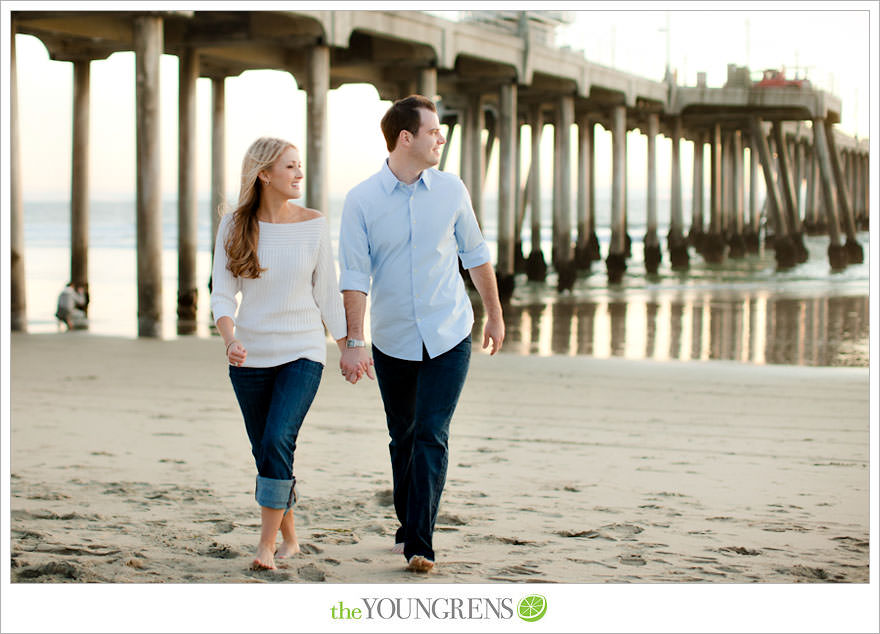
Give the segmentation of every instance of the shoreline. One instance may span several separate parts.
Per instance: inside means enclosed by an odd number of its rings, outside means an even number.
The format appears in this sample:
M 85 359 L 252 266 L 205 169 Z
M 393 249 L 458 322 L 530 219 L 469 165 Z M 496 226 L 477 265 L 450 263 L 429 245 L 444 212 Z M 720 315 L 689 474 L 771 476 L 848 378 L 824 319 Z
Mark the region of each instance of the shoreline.
M 735 362 L 689 363 L 555 356 L 488 355 L 475 349 L 470 375 L 451 429 L 449 473 L 435 536 L 438 570 L 427 577 L 403 572 L 403 558 L 389 553 L 394 527 L 384 415 L 375 382 L 350 386 L 336 376 L 337 348 L 328 346 L 328 364 L 318 395 L 301 432 L 295 462 L 301 501 L 294 510 L 303 552 L 274 574 L 247 571 L 259 521 L 252 489 L 254 468 L 220 349 L 209 339 L 135 340 L 75 334 L 70 337 L 13 334 L 10 339 L 12 582 L 213 583 L 276 582 L 337 583 L 721 583 L 868 582 L 869 369 L 746 365 Z

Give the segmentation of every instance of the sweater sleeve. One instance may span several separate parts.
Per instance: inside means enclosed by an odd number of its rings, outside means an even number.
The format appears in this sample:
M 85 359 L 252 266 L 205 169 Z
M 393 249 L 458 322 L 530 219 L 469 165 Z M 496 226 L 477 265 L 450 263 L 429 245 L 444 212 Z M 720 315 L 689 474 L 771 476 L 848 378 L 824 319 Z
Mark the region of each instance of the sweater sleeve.
M 231 223 L 232 214 L 228 214 L 222 218 L 218 228 L 214 251 L 212 275 L 211 310 L 215 322 L 224 316 L 230 317 L 234 322 L 237 306 L 236 295 L 240 289 L 240 279 L 233 276 L 227 266 L 228 260 L 225 247 L 225 242 Z
M 335 265 L 332 255 L 329 230 L 329 222 L 325 217 L 321 233 L 316 264 L 312 278 L 312 290 L 315 301 L 321 313 L 323 321 L 335 341 L 347 335 L 347 324 L 341 294 L 338 286 Z

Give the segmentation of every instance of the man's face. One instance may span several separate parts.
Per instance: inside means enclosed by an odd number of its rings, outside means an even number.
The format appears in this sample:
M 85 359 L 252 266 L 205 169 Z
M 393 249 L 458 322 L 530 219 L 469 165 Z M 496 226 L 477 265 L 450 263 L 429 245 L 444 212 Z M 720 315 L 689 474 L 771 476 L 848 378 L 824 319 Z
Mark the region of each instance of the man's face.
M 437 113 L 424 108 L 419 108 L 421 123 L 417 134 L 413 137 L 410 147 L 410 154 L 413 160 L 424 164 L 425 167 L 432 167 L 438 164 L 440 160 L 442 146 L 446 141 L 441 132 Z

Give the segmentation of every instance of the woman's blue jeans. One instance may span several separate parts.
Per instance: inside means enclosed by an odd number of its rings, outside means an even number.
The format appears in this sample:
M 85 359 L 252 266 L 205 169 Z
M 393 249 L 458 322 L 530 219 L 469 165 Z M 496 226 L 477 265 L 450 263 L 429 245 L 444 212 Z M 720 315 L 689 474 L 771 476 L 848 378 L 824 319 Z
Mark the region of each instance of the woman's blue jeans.
M 404 556 L 422 555 L 434 561 L 432 538 L 446 476 L 448 460 L 448 440 L 450 423 L 465 381 L 471 354 L 471 340 L 469 336 L 449 351 L 431 359 L 424 348 L 422 361 L 408 361 L 386 355 L 373 345 L 373 359 L 391 440 L 389 445 L 393 479 L 393 500 L 400 526 L 396 535 L 396 543 L 404 543 Z
M 319 386 L 324 365 L 308 359 L 298 359 L 279 366 L 264 368 L 229 366 L 230 379 L 241 409 L 257 469 L 255 497 L 260 506 L 276 509 L 290 509 L 295 500 L 293 466 L 293 459 L 298 433 Z

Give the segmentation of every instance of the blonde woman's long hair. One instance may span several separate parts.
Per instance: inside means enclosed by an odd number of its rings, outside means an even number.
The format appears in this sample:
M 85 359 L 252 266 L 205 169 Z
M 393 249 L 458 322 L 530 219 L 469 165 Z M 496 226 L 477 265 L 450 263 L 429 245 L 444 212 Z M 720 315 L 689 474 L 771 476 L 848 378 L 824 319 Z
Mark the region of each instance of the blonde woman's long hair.
M 269 137 L 261 137 L 252 143 L 246 152 L 242 162 L 241 184 L 237 207 L 232 211 L 233 221 L 224 245 L 227 255 L 227 267 L 235 277 L 258 279 L 265 269 L 260 266 L 257 251 L 259 236 L 259 226 L 257 217 L 263 185 L 259 178 L 259 173 L 269 168 L 286 149 L 296 147 L 291 143 L 281 139 Z

